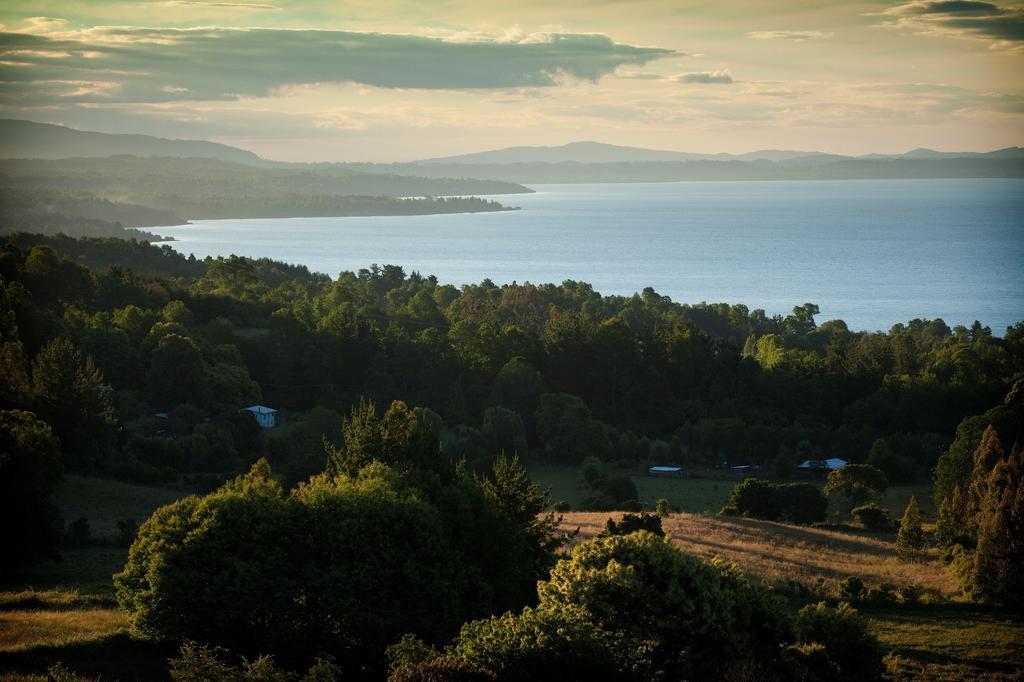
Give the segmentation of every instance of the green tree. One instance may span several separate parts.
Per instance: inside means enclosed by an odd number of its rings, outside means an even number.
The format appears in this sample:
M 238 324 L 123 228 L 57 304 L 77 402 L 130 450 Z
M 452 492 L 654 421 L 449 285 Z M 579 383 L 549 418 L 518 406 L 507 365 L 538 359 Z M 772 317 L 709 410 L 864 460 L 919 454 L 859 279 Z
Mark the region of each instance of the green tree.
M 174 333 L 170 333 L 161 338 L 152 353 L 147 382 L 152 401 L 156 405 L 163 407 L 172 407 L 185 402 L 204 407 L 208 401 L 208 386 L 206 380 L 206 369 L 199 349 L 191 338 Z
M 997 462 L 990 475 L 979 515 L 977 547 L 970 576 L 970 590 L 973 597 L 981 601 L 1005 605 L 1017 609 L 1024 607 L 1024 454 L 1016 447 L 1008 457 Z
M 32 374 L 35 412 L 51 427 L 60 440 L 65 463 L 70 468 L 81 468 L 94 466 L 110 456 L 115 443 L 117 424 L 110 398 L 109 387 L 105 386 L 102 374 L 95 366 L 91 358 L 83 355 L 69 339 L 54 339 L 42 349 L 35 359 Z
M 897 550 L 903 555 L 910 555 L 924 548 L 926 544 L 916 497 L 912 495 L 906 507 L 900 523 L 896 544 Z
M 327 443 L 328 467 L 331 472 L 354 474 L 363 467 L 375 461 L 391 465 L 433 470 L 441 465 L 440 446 L 437 436 L 428 422 L 422 420 L 402 401 L 394 401 L 382 417 L 378 416 L 374 402 L 361 399 L 359 403 L 342 423 L 342 447 L 338 448 Z
M 63 470 L 58 443 L 49 426 L 28 412 L 1 410 L 0 415 L 0 541 L 4 558 L 0 563 L 0 577 L 6 574 L 14 567 L 37 560 L 58 557 L 57 547 L 61 537 L 63 523 L 57 509 L 50 500 L 51 494 L 61 479 Z
M 831 472 L 828 477 L 824 491 L 829 496 L 836 494 L 847 498 L 850 510 L 866 502 L 871 499 L 885 496 L 888 485 L 888 481 L 884 473 L 872 466 L 864 464 L 847 464 Z

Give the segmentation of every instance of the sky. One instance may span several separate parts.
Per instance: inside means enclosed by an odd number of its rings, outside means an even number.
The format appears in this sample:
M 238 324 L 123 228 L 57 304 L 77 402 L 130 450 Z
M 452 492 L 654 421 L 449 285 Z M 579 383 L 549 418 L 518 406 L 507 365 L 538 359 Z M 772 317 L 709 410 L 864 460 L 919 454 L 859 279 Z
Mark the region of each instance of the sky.
M 0 116 L 61 124 L 80 129 L 219 141 L 284 161 L 404 161 L 521 145 L 556 145 L 579 140 L 703 153 L 793 149 L 849 154 L 898 153 L 922 146 L 945 151 L 983 151 L 1024 144 L 1024 2 L 965 0 L 615 0 L 438 0 L 430 3 L 407 0 L 124 0 L 5 0 L 0 8 Z

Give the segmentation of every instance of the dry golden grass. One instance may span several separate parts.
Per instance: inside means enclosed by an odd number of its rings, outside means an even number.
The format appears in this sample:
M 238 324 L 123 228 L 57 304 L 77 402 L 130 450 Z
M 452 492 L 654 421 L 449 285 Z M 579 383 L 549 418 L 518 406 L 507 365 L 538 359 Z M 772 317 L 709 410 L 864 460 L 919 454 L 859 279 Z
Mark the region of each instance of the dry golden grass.
M 0 612 L 0 653 L 25 651 L 39 647 L 62 647 L 102 640 L 117 633 L 126 626 L 125 614 L 114 608 L 88 608 L 68 610 L 24 610 Z
M 663 528 L 676 544 L 686 551 L 706 559 L 719 556 L 736 562 L 749 576 L 775 582 L 797 582 L 811 589 L 820 578 L 830 585 L 848 576 L 856 575 L 870 585 L 886 583 L 896 586 L 912 585 L 937 591 L 950 598 L 958 597 L 959 591 L 954 580 L 934 551 L 919 561 L 911 563 L 900 560 L 890 539 L 868 533 L 844 532 L 749 519 L 699 514 L 677 513 L 663 520 Z M 562 527 L 570 530 L 580 526 L 579 540 L 592 537 L 601 531 L 610 515 L 618 519 L 620 513 L 566 513 Z

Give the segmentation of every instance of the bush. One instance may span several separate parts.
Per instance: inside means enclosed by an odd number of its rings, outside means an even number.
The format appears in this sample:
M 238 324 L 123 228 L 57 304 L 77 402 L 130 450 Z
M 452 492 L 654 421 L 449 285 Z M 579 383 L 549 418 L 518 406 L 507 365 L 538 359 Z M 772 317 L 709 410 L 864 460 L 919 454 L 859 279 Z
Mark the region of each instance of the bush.
M 599 535 L 605 537 L 615 535 L 625 535 L 642 530 L 650 532 L 658 536 L 664 536 L 665 534 L 662 528 L 661 517 L 657 515 L 642 512 L 638 514 L 626 513 L 617 524 L 611 517 L 607 520 L 605 530 Z
M 911 496 L 903 515 L 900 525 L 896 543 L 897 549 L 904 558 L 908 557 L 925 548 L 926 543 L 923 530 L 916 496 Z
M 747 478 L 733 488 L 728 502 L 722 513 L 746 516 L 763 519 L 773 520 L 778 518 L 779 511 L 775 485 L 771 482 L 755 478 Z
M 229 652 L 223 649 L 187 642 L 179 650 L 179 655 L 169 661 L 170 666 L 169 675 L 174 682 L 341 682 L 342 676 L 340 668 L 329 659 L 318 659 L 305 675 L 299 676 L 285 671 L 277 667 L 271 656 L 260 656 L 251 661 L 243 659 L 240 666 L 233 665 L 224 659 L 230 658 Z
M 840 669 L 838 679 L 849 680 L 879 680 L 884 672 L 881 646 L 876 637 L 871 633 L 867 620 L 863 618 L 848 603 L 842 603 L 836 608 L 831 608 L 823 602 L 806 606 L 799 611 L 797 618 L 797 630 L 800 642 L 804 644 L 818 643 L 824 646 L 830 659 Z
M 655 510 L 656 515 L 661 518 L 666 518 L 670 515 L 671 511 L 669 500 L 665 498 L 661 498 L 656 501 Z
M 624 671 L 629 666 L 619 661 L 620 654 L 626 653 L 612 636 L 604 632 L 589 620 L 585 611 L 572 605 L 556 605 L 532 609 L 528 607 L 519 614 L 506 614 L 468 623 L 463 628 L 452 650 L 452 655 L 473 665 L 493 671 L 504 682 L 628 679 Z
M 838 584 L 838 594 L 840 599 L 850 602 L 855 603 L 863 601 L 867 594 L 867 588 L 862 579 L 856 576 L 849 576 Z
M 778 485 L 761 479 L 747 478 L 733 489 L 729 501 L 720 513 L 730 515 L 739 515 L 768 520 L 776 520 L 802 524 L 808 524 L 824 520 L 826 516 L 828 503 L 824 496 L 818 488 L 808 483 L 797 483 Z
M 791 483 L 776 487 L 776 495 L 779 519 L 798 524 L 809 524 L 824 521 L 827 516 L 828 501 L 820 490 L 812 484 L 806 483 Z
M 493 672 L 458 659 L 450 657 L 440 657 L 395 670 L 388 678 L 388 682 L 489 682 L 497 679 Z
M 888 511 L 879 507 L 875 503 L 870 503 L 856 508 L 851 511 L 851 516 L 866 529 L 881 532 L 892 532 L 896 529 L 896 525 Z
M 601 537 L 575 547 L 570 558 L 560 561 L 553 569 L 550 580 L 539 584 L 540 609 L 581 608 L 601 631 L 616 634 L 621 640 L 621 650 L 633 656 L 643 652 L 644 659 L 630 661 L 640 679 L 661 675 L 668 679 L 720 678 L 733 669 L 751 663 L 768 672 L 781 663 L 780 645 L 792 640 L 790 621 L 778 600 L 763 588 L 749 584 L 731 564 L 712 565 L 681 551 L 667 540 L 643 531 L 629 535 Z

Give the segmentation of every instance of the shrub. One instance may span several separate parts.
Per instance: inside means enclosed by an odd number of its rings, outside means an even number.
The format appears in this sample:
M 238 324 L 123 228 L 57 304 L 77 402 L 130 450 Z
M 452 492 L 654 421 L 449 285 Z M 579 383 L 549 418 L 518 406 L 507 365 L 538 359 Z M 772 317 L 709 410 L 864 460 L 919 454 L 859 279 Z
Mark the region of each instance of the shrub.
M 571 510 L 571 506 L 569 502 L 565 500 L 560 500 L 553 505 L 553 510 L 557 512 L 562 513 L 567 512 Z
M 863 601 L 867 593 L 867 588 L 862 579 L 856 576 L 849 576 L 838 584 L 838 592 L 840 599 L 855 603 Z
M 892 532 L 896 526 L 888 511 L 879 507 L 875 503 L 870 503 L 856 508 L 851 511 L 851 516 L 865 528 L 869 530 L 884 532 Z
M 790 645 L 786 648 L 785 655 L 790 679 L 806 682 L 829 682 L 840 678 L 839 668 L 829 655 L 827 649 L 821 644 L 816 642 L 809 644 Z
M 662 537 L 666 534 L 662 528 L 661 517 L 655 514 L 650 514 L 645 511 L 638 514 L 626 513 L 617 524 L 611 517 L 607 520 L 605 529 L 600 536 L 624 535 L 643 530 Z
M 526 608 L 519 614 L 507 614 L 465 624 L 451 652 L 455 658 L 494 672 L 502 681 L 516 682 L 602 679 L 607 680 L 626 679 L 624 671 L 628 666 L 619 661 L 620 653 L 626 653 L 613 637 L 595 625 L 581 608 L 571 605 L 542 606 L 536 609 Z
M 888 486 L 888 480 L 883 472 L 872 466 L 865 464 L 847 464 L 830 472 L 824 491 L 826 495 L 837 494 L 847 498 L 851 509 L 866 502 L 870 499 L 884 496 Z
M 696 679 L 720 677 L 733 667 L 755 662 L 763 672 L 781 664 L 780 645 L 792 640 L 789 620 L 777 599 L 763 588 L 749 584 L 730 564 L 712 565 L 682 551 L 665 539 L 643 531 L 629 535 L 601 537 L 575 547 L 570 558 L 560 561 L 552 571 L 550 581 L 539 583 L 540 609 L 575 607 L 584 610 L 599 630 L 617 634 L 625 652 L 645 652 L 644 661 L 632 661 L 640 678 L 662 675 L 667 679 Z
M 830 658 L 838 668 L 840 673 L 838 679 L 849 680 L 876 680 L 881 678 L 884 668 L 880 643 L 870 630 L 867 620 L 863 618 L 846 602 L 833 609 L 822 602 L 806 606 L 799 611 L 797 618 L 797 630 L 800 642 L 804 644 L 820 643 L 824 646 Z
M 655 510 L 656 515 L 661 518 L 666 518 L 671 514 L 671 508 L 668 499 L 664 498 L 661 498 L 656 501 Z
M 729 501 L 723 511 L 725 513 L 772 520 L 778 518 L 779 511 L 775 485 L 770 482 L 755 478 L 747 478 L 735 486 L 731 493 Z
M 820 490 L 815 486 L 809 483 L 791 483 L 776 487 L 776 496 L 779 519 L 798 524 L 809 524 L 826 520 L 828 501 Z
M 388 682 L 489 682 L 497 679 L 493 672 L 453 657 L 440 657 L 434 659 L 414 664 L 395 671 L 388 678 Z
M 797 483 L 778 485 L 761 479 L 747 478 L 733 489 L 728 503 L 721 513 L 731 515 L 739 515 L 768 520 L 779 520 L 802 524 L 808 524 L 825 520 L 828 503 L 819 489 L 808 483 Z
M 231 658 L 230 653 L 224 649 L 187 642 L 179 648 L 179 655 L 169 660 L 169 675 L 174 682 L 341 682 L 342 678 L 341 670 L 329 659 L 318 658 L 306 674 L 301 676 L 290 673 L 278 668 L 270 656 L 260 656 L 251 661 L 243 659 L 240 666 L 233 665 L 224 659 Z

